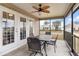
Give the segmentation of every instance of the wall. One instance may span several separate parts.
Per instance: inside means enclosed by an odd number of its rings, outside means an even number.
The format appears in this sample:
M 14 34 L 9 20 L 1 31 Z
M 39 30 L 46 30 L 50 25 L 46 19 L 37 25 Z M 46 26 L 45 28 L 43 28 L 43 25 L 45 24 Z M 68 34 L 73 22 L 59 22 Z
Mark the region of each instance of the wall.
M 11 10 L 7 8 L 2 6 L 0 6 L 0 55 L 3 55 L 9 52 L 12 51 L 17 48 L 22 46 L 22 45 L 25 45 L 27 43 L 27 39 L 20 40 L 20 27 L 19 24 L 20 24 L 20 17 L 23 17 L 26 18 L 26 38 L 29 36 L 29 26 L 30 26 L 29 19 L 31 19 L 32 20 L 32 18 L 25 16 L 15 11 Z M 3 31 L 2 31 L 2 13 L 4 10 L 5 12 L 11 13 L 15 15 L 15 37 L 14 37 L 15 38 L 14 40 L 16 41 L 14 43 L 8 44 L 3 46 L 2 42 L 3 43 L 3 37 L 2 37 L 2 33 Z M 34 34 L 38 34 L 38 31 L 36 27 L 38 27 L 38 22 L 35 21 L 34 23 L 34 26 L 35 28 L 34 28 Z M 37 32 L 35 32 L 36 30 Z M 33 19 L 34 20 L 34 19 Z
M 35 36 L 39 35 L 39 29 L 40 23 L 39 25 L 39 20 L 34 20 L 33 23 L 34 30 L 33 28 L 34 32 L 33 30 Z

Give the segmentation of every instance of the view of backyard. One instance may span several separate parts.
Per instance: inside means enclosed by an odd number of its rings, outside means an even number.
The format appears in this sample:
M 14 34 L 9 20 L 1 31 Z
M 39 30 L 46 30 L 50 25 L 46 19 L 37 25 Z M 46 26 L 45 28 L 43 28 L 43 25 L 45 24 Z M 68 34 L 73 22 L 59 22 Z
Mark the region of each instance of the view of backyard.
M 54 34 L 58 34 L 59 36 L 58 37 L 59 39 L 63 39 L 63 28 L 64 30 L 63 25 L 63 19 L 51 19 L 47 20 L 40 20 L 40 34 L 50 35 Z

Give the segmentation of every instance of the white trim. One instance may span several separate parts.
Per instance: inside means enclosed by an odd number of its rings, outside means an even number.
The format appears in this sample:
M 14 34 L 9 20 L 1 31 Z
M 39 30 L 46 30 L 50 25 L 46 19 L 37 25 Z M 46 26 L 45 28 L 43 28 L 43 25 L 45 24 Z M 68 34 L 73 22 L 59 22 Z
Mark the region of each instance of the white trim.
M 0 55 L 4 55 L 12 51 L 16 50 L 16 49 L 21 47 L 22 46 L 26 44 L 26 41 L 23 45 L 23 41 L 22 43 L 20 43 L 16 46 L 12 47 L 12 48 L 7 50 L 7 51 L 4 52 L 4 50 L 1 54 L 0 52 Z M 25 39 L 24 38 L 24 40 L 25 40 Z

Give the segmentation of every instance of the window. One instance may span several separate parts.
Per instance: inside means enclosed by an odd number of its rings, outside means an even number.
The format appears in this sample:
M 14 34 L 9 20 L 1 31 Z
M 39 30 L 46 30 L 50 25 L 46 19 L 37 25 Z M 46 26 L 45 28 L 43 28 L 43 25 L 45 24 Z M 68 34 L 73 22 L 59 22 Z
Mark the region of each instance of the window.
M 69 13 L 65 19 L 65 31 L 71 33 L 72 23 L 71 13 Z
M 51 20 L 40 20 L 40 34 L 47 34 L 45 35 L 51 34 L 50 29 L 51 31 Z
M 22 18 L 21 16 L 20 21 L 20 38 L 21 40 L 26 38 L 26 18 Z
M 62 32 L 63 34 L 63 27 L 64 29 L 63 24 L 63 19 L 49 19 L 47 20 L 40 20 L 40 34 L 48 34 L 61 33 Z
M 14 15 L 9 13 L 3 12 L 3 18 L 2 23 L 3 27 L 2 25 L 3 29 L 3 45 L 4 45 L 14 42 Z M 4 16 L 4 14 L 5 14 L 5 15 Z
M 52 19 L 51 22 L 51 30 L 58 30 L 56 31 L 60 30 L 63 30 L 63 19 Z
M 73 15 L 73 34 L 78 34 L 79 32 L 79 8 Z
M 63 33 L 63 19 L 51 19 L 51 34 L 58 33 Z

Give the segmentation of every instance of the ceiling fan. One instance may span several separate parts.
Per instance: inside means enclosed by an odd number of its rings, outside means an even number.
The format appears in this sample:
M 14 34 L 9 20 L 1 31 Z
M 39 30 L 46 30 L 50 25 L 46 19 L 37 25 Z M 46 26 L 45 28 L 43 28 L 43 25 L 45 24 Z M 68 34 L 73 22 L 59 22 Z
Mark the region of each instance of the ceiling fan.
M 51 6 L 44 6 L 41 4 L 39 4 L 38 7 L 35 6 L 31 6 L 35 9 L 37 10 L 35 11 L 32 12 L 34 13 L 35 12 L 39 12 L 50 13 L 47 9 Z

